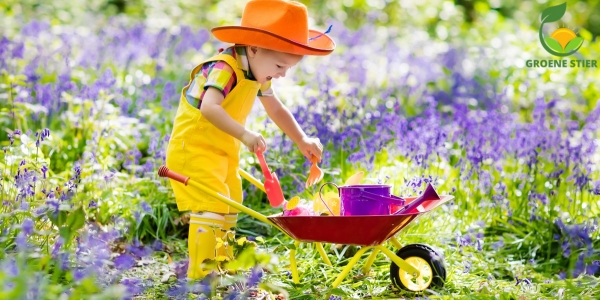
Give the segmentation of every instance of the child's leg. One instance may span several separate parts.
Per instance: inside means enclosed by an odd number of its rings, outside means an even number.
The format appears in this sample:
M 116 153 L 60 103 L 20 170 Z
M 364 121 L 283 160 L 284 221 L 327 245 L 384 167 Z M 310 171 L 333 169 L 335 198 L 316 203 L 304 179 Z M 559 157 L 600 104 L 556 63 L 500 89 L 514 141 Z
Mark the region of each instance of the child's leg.
M 208 272 L 204 271 L 201 266 L 205 259 L 215 259 L 215 255 L 216 237 L 222 237 L 225 218 L 221 215 L 217 213 L 207 212 L 191 213 L 188 241 L 189 260 L 188 273 L 188 278 L 193 279 L 203 278 Z
M 231 229 L 236 226 L 238 214 L 228 214 L 224 216 L 224 225 L 223 230 L 228 234 L 224 238 L 226 241 L 235 239 L 235 232 Z M 229 259 L 233 259 L 233 244 L 229 243 L 226 247 L 222 247 L 218 249 L 218 256 L 225 256 L 229 258 Z

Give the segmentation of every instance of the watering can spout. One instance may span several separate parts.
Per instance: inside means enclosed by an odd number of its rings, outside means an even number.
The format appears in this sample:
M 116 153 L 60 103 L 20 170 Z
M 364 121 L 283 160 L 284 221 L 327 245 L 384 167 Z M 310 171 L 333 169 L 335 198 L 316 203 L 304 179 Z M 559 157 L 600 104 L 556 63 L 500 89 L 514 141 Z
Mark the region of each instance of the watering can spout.
M 438 194 L 435 190 L 431 183 L 428 183 L 423 193 L 418 197 L 399 210 L 393 213 L 394 215 L 402 213 L 409 213 L 413 211 L 413 210 L 417 208 L 426 201 L 436 200 L 440 200 L 441 199 Z
M 422 197 L 422 198 L 426 199 L 423 201 L 430 200 L 440 200 L 440 198 L 439 196 L 431 184 L 432 183 L 428 183 L 426 188 L 422 195 L 419 198 L 415 199 L 415 201 Z

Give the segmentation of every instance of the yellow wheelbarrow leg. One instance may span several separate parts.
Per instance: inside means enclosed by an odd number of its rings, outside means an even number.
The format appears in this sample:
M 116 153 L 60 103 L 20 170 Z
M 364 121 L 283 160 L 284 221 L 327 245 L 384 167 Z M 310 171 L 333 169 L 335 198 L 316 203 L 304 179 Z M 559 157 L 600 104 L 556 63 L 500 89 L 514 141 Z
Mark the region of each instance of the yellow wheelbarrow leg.
M 338 287 L 341 283 L 347 276 L 352 268 L 357 262 L 364 253 L 366 251 L 374 247 L 362 247 L 353 257 L 338 276 L 334 282 L 332 286 L 334 288 Z
M 318 251 L 321 257 L 321 258 L 324 262 L 326 264 L 330 266 L 332 266 L 332 264 L 329 259 L 325 252 L 323 247 L 321 243 L 317 242 L 315 244 Z
M 371 266 L 373 263 L 377 255 L 380 251 L 379 249 L 375 248 L 374 248 L 362 270 L 362 273 L 366 275 L 369 273 Z
M 295 256 L 296 254 L 296 250 L 299 246 L 299 242 L 297 241 L 296 240 L 294 244 L 295 248 L 291 250 L 290 251 L 290 265 L 292 276 L 293 281 L 295 284 L 299 284 L 299 277 L 296 260 Z
M 420 275 L 420 271 L 408 263 L 404 260 L 388 249 L 380 245 L 381 246 L 376 246 L 376 249 L 378 249 L 391 259 L 397 265 L 403 270 L 410 274 L 413 274 L 414 276 L 418 276 Z
M 403 247 L 398 240 L 394 237 L 393 237 L 389 239 L 390 241 L 398 250 L 402 248 Z

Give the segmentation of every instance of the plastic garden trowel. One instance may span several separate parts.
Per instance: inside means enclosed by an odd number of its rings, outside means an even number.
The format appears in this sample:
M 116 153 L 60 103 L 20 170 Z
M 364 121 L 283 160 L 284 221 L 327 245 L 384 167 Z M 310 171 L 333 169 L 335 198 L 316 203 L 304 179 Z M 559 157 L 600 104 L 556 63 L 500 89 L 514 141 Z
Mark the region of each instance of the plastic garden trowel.
M 265 178 L 264 186 L 267 197 L 272 207 L 278 207 L 282 205 L 285 201 L 283 193 L 279 182 L 277 177 L 275 173 L 271 173 L 266 162 L 264 157 L 262 151 L 258 150 L 256 154 Z
M 353 185 L 357 185 L 361 182 L 364 175 L 365 174 L 361 171 L 349 177 L 346 181 L 344 185 L 347 186 Z

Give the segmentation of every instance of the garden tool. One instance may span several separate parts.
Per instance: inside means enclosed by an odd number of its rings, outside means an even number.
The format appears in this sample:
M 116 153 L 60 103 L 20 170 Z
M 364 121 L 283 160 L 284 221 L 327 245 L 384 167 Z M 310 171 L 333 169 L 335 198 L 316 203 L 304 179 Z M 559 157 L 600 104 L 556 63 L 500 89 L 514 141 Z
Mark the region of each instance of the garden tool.
M 324 173 L 317 165 L 318 161 L 317 157 L 313 155 L 311 158 L 312 166 L 311 166 L 309 175 L 307 179 L 305 187 L 307 188 L 319 182 L 323 179 Z
M 361 182 L 364 175 L 365 174 L 361 171 L 349 177 L 346 181 L 344 185 L 346 186 L 353 185 L 357 185 Z
M 282 205 L 285 201 L 283 193 L 279 182 L 277 177 L 275 173 L 271 173 L 266 162 L 261 150 L 256 151 L 256 155 L 261 166 L 261 168 L 265 177 L 264 187 L 271 206 L 274 207 L 278 207 Z

